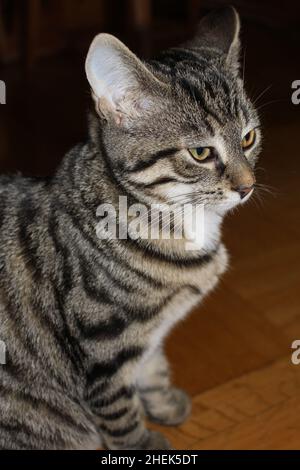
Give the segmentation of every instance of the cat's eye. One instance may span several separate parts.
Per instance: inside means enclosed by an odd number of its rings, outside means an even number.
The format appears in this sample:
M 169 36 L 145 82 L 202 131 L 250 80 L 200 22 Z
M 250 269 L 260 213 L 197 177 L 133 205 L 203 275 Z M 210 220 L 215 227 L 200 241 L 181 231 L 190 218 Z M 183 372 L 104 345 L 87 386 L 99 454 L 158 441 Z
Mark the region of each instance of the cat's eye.
M 212 156 L 212 152 L 210 148 L 206 147 L 199 147 L 195 148 L 189 149 L 190 154 L 197 160 L 203 162 L 207 160 Z
M 253 129 L 247 133 L 244 137 L 242 141 L 242 146 L 245 150 L 249 149 L 254 145 L 256 137 L 256 133 L 254 129 Z

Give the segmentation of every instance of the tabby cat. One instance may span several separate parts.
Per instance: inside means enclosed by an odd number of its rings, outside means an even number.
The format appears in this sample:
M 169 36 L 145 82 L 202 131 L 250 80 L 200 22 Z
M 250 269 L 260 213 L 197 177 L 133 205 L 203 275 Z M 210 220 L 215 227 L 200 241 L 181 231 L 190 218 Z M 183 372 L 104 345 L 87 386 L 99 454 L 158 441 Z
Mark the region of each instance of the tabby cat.
M 168 364 L 163 352 L 163 340 L 174 324 L 185 317 L 216 285 L 221 274 L 226 270 L 228 257 L 220 238 L 222 220 L 227 211 L 247 200 L 255 188 L 254 170 L 261 141 L 258 115 L 244 91 L 239 67 L 239 17 L 233 8 L 227 7 L 209 14 L 201 21 L 195 38 L 183 46 L 165 51 L 154 60 L 142 63 L 129 49 L 113 36 L 101 33 L 93 40 L 86 61 L 86 72 L 93 98 L 89 121 L 89 140 L 69 152 L 53 177 L 44 179 L 5 177 L 0 178 L 0 340 L 6 344 L 6 365 L 0 365 L 0 449 L 97 449 L 101 445 L 109 449 L 170 449 L 170 444 L 161 433 L 146 430 L 144 418 L 166 425 L 178 425 L 188 417 L 191 409 L 190 399 L 184 392 L 171 385 Z M 118 206 L 120 196 L 126 196 L 129 202 L 142 204 L 196 202 L 205 206 L 205 233 L 203 246 L 187 251 L 184 239 L 101 238 L 97 234 L 97 209 L 102 202 Z

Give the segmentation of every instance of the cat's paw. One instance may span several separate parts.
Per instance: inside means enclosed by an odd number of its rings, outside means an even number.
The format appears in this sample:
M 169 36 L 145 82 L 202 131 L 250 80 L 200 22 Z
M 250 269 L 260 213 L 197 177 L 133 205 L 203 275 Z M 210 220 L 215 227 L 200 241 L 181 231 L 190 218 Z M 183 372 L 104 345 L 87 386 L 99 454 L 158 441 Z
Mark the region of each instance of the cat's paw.
M 171 445 L 167 439 L 164 435 L 158 432 L 152 431 L 148 431 L 147 436 L 147 438 L 138 449 L 141 450 L 170 450 L 172 449 Z
M 140 439 L 133 444 L 133 443 L 121 441 L 117 442 L 115 441 L 110 443 L 106 443 L 105 448 L 109 450 L 171 450 L 172 448 L 169 442 L 165 436 L 159 432 L 157 432 L 146 429 Z
M 191 411 L 191 400 L 187 394 L 183 390 L 173 387 L 157 398 L 158 402 L 149 402 L 144 404 L 147 417 L 152 421 L 162 425 L 171 426 L 176 426 L 181 424 L 186 421 Z

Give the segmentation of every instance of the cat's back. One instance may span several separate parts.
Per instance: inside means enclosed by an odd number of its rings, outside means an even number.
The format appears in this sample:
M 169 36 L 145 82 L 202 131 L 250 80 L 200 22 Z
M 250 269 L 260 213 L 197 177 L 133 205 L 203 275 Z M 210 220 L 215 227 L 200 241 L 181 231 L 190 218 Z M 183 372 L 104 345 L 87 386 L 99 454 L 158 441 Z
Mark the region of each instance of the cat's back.
M 45 200 L 47 199 L 47 195 L 45 189 L 48 183 L 48 178 L 29 178 L 16 175 L 14 176 L 0 175 L 0 238 L 6 234 L 8 230 L 20 222 L 22 218 L 22 214 L 26 213 L 26 209 L 35 206 L 45 206 Z M 10 232 L 10 236 L 14 236 L 14 231 Z M 1 243 L 0 250 L 4 247 Z M 30 218 L 27 222 L 31 222 Z
M 26 279 L 32 283 L 34 279 L 34 271 L 33 262 L 35 258 L 37 246 L 41 244 L 41 235 L 46 225 L 48 210 L 48 197 L 46 189 L 47 182 L 43 179 L 27 178 L 19 176 L 0 176 L 0 295 L 5 290 L 17 290 L 17 286 L 22 287 L 21 281 L 28 290 L 30 286 Z

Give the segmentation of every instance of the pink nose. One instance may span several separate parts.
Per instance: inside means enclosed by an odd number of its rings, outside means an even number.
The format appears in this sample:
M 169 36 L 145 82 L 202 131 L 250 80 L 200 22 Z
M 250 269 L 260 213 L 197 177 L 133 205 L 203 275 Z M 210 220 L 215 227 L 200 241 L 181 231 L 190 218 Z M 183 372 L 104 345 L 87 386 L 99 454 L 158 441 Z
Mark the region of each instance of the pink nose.
M 240 186 L 233 188 L 236 191 L 240 194 L 241 199 L 245 198 L 253 189 L 254 187 L 254 185 L 248 186 L 244 185 L 240 185 Z

